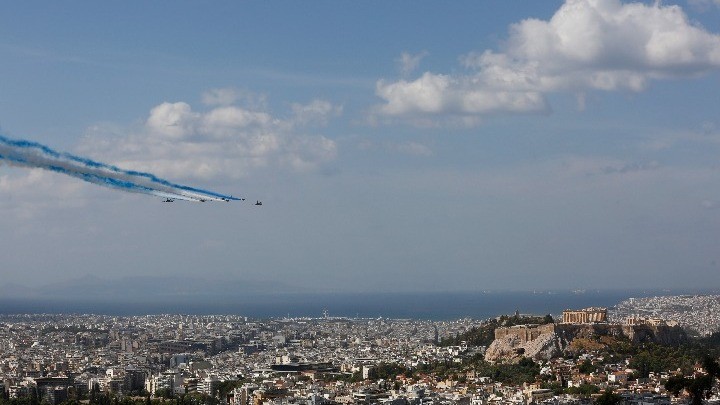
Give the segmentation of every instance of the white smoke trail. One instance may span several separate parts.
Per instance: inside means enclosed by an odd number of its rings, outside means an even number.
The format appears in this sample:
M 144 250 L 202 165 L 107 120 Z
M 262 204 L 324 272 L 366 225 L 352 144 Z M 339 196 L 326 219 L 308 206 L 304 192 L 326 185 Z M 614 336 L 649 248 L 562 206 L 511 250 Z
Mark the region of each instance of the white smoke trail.
M 40 168 L 75 177 L 91 183 L 129 192 L 143 193 L 165 198 L 192 201 L 218 201 L 241 200 L 239 198 L 214 192 L 173 183 L 149 173 L 125 170 L 113 166 L 70 154 L 58 152 L 48 147 L 35 142 L 20 140 L 11 140 L 0 135 L 0 159 L 14 166 Z

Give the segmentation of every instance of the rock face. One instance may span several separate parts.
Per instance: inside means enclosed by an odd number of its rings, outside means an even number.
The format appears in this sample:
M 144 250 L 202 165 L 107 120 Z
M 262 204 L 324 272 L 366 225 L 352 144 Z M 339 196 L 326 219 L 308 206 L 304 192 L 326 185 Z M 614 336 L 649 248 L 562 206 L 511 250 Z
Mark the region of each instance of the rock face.
M 678 327 L 660 326 L 608 324 L 557 324 L 535 325 L 521 325 L 509 327 L 500 327 L 495 330 L 495 339 L 485 352 L 485 361 L 506 361 L 515 362 L 524 357 L 539 360 L 545 360 L 562 355 L 575 338 L 593 339 L 602 336 L 626 337 L 634 343 L 651 342 L 667 345 L 676 345 L 684 342 L 687 338 L 683 330 Z
M 687 336 L 682 328 L 678 326 L 668 326 L 664 325 L 658 326 L 636 325 L 623 325 L 622 327 L 624 335 L 631 339 L 635 343 L 652 342 L 664 345 L 675 346 L 687 341 Z
M 562 340 L 558 335 L 555 330 L 556 325 L 552 324 L 544 325 L 521 325 L 509 327 L 503 327 L 495 329 L 495 339 L 485 352 L 485 360 L 490 361 L 506 360 L 514 362 L 524 357 L 536 359 L 548 359 L 558 356 L 564 348 Z

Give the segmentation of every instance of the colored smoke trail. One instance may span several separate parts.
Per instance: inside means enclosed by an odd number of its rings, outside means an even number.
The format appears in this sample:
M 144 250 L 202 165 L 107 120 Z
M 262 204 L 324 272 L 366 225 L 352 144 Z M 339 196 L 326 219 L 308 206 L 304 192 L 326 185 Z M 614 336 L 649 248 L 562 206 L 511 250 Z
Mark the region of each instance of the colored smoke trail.
M 91 183 L 129 192 L 148 194 L 165 198 L 192 201 L 216 201 L 241 200 L 234 197 L 210 191 L 177 184 L 160 178 L 150 173 L 124 170 L 117 167 L 70 154 L 56 151 L 39 143 L 22 140 L 12 140 L 0 135 L 0 159 L 14 166 L 39 168 L 64 174 L 84 180 Z

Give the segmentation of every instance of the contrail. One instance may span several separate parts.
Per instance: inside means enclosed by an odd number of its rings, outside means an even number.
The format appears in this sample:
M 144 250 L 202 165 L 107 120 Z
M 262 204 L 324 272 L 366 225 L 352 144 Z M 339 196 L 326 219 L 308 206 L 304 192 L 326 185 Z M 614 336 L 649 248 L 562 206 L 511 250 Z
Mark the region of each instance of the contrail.
M 21 140 L 12 140 L 0 135 L 0 158 L 12 165 L 17 166 L 45 169 L 75 177 L 91 183 L 129 192 L 148 194 L 165 198 L 192 201 L 218 201 L 241 200 L 235 197 L 214 192 L 173 183 L 149 173 L 125 170 L 117 167 L 67 153 L 59 152 L 36 142 Z

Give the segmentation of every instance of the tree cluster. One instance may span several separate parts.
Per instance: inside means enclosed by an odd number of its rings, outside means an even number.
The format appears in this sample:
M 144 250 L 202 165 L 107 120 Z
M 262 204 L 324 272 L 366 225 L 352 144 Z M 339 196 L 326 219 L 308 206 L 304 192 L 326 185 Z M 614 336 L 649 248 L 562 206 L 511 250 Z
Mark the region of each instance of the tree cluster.
M 691 405 L 703 405 L 703 400 L 710 397 L 712 393 L 712 389 L 715 379 L 720 377 L 720 366 L 714 358 L 710 357 L 705 357 L 702 361 L 702 366 L 705 373 L 695 373 L 689 376 L 680 374 L 670 377 L 665 384 L 665 388 L 670 392 L 677 396 L 680 392 L 685 391 L 691 396 Z

